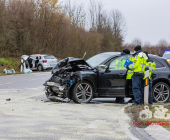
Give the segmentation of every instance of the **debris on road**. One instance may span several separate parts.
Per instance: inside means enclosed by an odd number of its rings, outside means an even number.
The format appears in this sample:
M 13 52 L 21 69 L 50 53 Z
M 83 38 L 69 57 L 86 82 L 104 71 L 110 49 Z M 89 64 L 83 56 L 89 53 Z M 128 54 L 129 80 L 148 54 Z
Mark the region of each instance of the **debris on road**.
M 59 97 L 55 96 L 51 96 L 47 99 L 49 99 L 54 102 L 63 102 L 68 103 L 70 100 Z
M 15 70 L 13 69 L 7 70 L 6 67 L 3 71 L 3 73 L 7 74 L 8 73 L 15 73 Z
M 8 98 L 10 99 L 6 99 L 6 101 L 10 101 L 12 99 Z

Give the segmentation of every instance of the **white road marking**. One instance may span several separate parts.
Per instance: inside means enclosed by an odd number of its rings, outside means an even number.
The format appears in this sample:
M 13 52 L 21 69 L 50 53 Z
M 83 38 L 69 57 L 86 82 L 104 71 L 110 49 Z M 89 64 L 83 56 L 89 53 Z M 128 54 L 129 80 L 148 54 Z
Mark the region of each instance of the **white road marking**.
M 5 85 L 13 83 L 11 81 L 10 83 L 0 84 L 1 85 Z
M 27 82 L 38 80 L 41 80 L 45 78 L 37 78 L 35 79 L 27 80 Z M 14 82 L 10 82 L 8 83 L 1 84 L 0 82 L 0 86 L 11 84 L 16 83 Z M 16 81 L 19 82 L 24 82 L 22 81 Z

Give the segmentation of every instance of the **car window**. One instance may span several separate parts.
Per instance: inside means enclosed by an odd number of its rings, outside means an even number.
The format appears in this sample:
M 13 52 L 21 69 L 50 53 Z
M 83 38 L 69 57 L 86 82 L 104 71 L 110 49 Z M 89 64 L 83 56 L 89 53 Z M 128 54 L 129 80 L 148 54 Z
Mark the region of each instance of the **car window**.
M 36 57 L 30 57 L 30 59 L 35 60 L 36 60 Z
M 124 66 L 125 63 L 127 59 L 128 59 L 133 55 L 122 55 L 124 56 L 120 56 L 116 58 L 110 63 L 109 68 L 110 69 L 126 69 Z
M 96 55 L 92 57 L 85 61 L 89 64 L 91 65 L 89 66 L 96 67 L 97 66 L 106 60 L 110 57 L 112 56 L 105 54 L 99 54 L 97 55 Z
M 163 64 L 156 59 L 152 58 L 153 60 L 156 64 L 156 68 L 160 68 L 165 67 Z
M 43 57 L 46 59 L 57 59 L 52 55 L 48 55 Z

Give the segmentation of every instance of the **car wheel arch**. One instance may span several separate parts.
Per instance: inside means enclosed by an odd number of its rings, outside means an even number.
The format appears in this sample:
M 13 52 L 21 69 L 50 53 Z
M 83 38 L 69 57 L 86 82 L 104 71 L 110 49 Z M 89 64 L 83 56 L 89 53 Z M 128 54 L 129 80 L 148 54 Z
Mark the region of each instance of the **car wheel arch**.
M 153 80 L 152 87 L 153 89 L 154 85 L 160 82 L 164 82 L 165 83 L 170 87 L 170 82 L 167 82 L 169 81 L 163 78 L 159 79 L 158 79 L 154 81 Z
M 93 87 L 94 92 L 96 88 L 96 87 L 94 82 L 89 78 L 84 78 L 81 80 L 89 82 Z
M 43 64 L 38 64 L 37 68 L 39 71 L 38 67 L 41 66 L 42 68 L 41 72 L 42 71 L 44 70 L 44 69 L 42 65 Z

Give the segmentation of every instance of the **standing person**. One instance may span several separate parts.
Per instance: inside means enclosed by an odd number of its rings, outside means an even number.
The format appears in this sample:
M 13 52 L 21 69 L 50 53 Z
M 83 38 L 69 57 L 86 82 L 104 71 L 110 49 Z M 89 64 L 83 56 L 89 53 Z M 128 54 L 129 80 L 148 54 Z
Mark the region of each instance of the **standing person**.
M 125 102 L 123 97 L 116 97 L 116 103 L 123 103 L 121 104 L 125 103 L 127 102 Z M 124 65 L 125 61 L 123 59 L 121 62 L 115 62 L 118 64 L 119 63 L 120 65 L 118 69 L 120 69 L 124 68 Z M 128 49 L 124 49 L 121 53 L 121 55 L 123 55 L 130 54 L 130 50 Z
M 154 61 L 148 56 L 148 52 L 144 51 L 144 52 L 148 58 L 146 67 L 150 68 L 149 69 L 149 105 L 152 105 L 153 103 L 152 89 L 152 74 L 156 67 L 156 65 Z M 142 98 L 144 99 L 144 94 Z
M 142 94 L 143 94 L 141 89 L 141 85 L 143 81 L 144 74 L 146 65 L 145 62 L 146 58 L 147 60 L 148 58 L 144 52 L 143 54 L 143 52 L 140 45 L 137 45 L 134 49 L 135 53 L 132 55 L 134 58 L 134 63 L 128 66 L 127 65 L 127 69 L 130 69 L 134 71 L 134 73 L 132 77 L 132 90 L 134 95 L 135 101 L 135 103 L 131 105 L 133 106 L 142 105 Z

